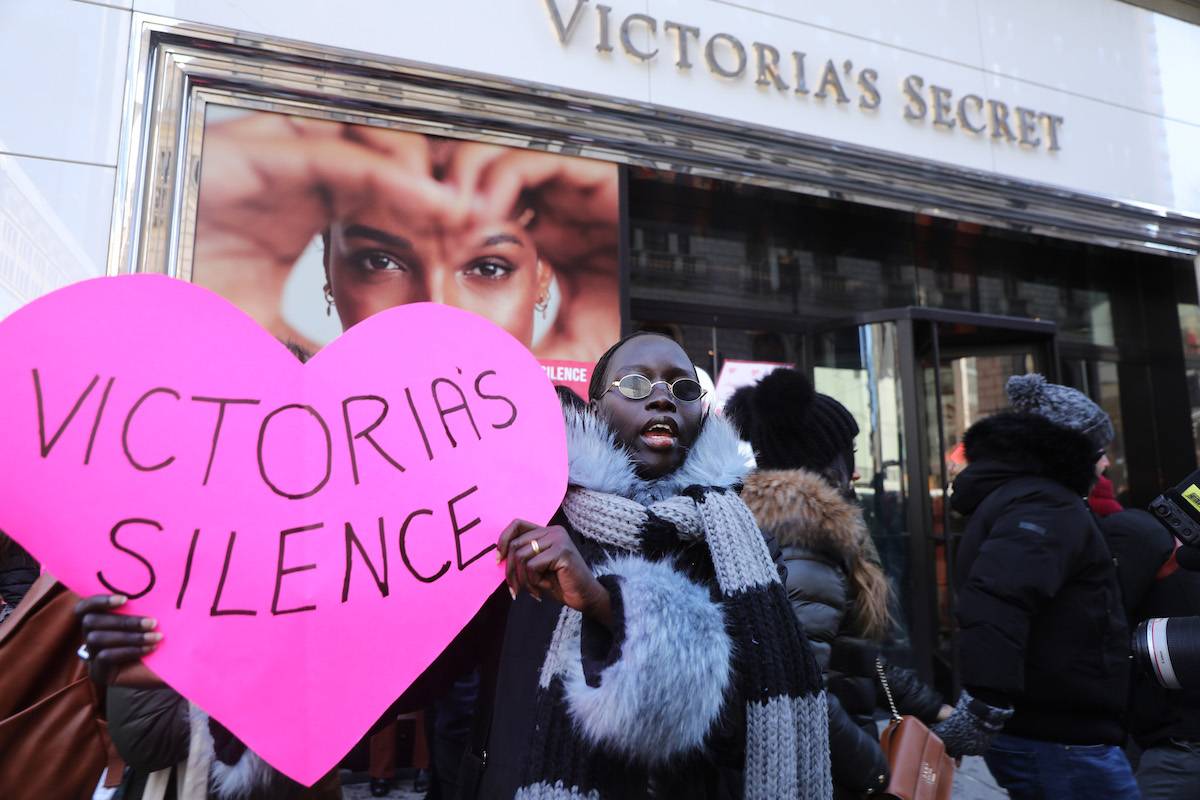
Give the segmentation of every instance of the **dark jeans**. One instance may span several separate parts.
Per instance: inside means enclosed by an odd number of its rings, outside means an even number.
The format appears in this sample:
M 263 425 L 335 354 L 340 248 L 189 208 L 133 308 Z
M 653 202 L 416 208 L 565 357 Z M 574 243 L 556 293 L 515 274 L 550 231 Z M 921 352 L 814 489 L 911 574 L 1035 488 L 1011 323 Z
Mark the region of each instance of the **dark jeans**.
M 1200 743 L 1190 742 L 1164 742 L 1143 751 L 1136 776 L 1144 800 L 1190 800 L 1200 797 Z
M 1001 734 L 994 739 L 984 758 L 992 775 L 1014 800 L 1138 800 L 1141 796 L 1128 761 L 1120 747 L 1105 745 L 1064 745 Z

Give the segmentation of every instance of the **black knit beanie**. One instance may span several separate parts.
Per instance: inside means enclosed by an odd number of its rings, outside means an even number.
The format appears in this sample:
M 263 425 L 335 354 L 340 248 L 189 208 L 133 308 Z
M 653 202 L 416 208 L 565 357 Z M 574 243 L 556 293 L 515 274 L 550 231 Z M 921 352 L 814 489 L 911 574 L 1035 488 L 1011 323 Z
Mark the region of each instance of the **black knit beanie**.
M 765 376 L 755 386 L 739 389 L 726 406 L 725 413 L 754 449 L 759 469 L 806 469 L 819 472 L 830 466 L 838 456 L 851 451 L 859 428 L 851 413 L 832 397 L 818 393 L 805 375 L 793 369 L 778 369 Z

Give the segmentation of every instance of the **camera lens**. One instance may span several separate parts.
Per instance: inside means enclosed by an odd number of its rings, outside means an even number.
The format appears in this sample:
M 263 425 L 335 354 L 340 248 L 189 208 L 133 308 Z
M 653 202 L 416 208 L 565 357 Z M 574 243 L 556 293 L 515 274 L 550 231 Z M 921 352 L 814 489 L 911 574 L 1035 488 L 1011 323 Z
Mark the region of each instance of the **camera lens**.
M 1154 677 L 1159 684 L 1168 689 L 1200 686 L 1200 616 L 1168 618 L 1153 618 L 1139 624 L 1133 636 L 1133 648 L 1135 660 L 1140 669 Z

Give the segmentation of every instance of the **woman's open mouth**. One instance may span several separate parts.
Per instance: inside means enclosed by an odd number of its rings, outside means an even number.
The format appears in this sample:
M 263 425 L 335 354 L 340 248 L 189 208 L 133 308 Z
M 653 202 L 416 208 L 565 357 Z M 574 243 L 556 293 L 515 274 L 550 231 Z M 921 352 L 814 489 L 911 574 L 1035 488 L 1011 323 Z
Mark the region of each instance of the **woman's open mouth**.
M 652 420 L 645 425 L 641 432 L 641 439 L 648 449 L 662 451 L 674 448 L 678 439 L 678 427 L 676 422 L 669 418 L 658 418 Z

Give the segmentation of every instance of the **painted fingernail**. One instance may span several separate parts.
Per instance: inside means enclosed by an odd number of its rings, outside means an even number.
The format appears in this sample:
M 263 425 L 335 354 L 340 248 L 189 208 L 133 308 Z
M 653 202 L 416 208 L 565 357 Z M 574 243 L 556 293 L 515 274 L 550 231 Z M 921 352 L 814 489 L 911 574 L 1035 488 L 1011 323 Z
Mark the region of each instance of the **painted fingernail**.
M 503 559 L 503 557 L 499 550 L 497 550 L 496 559 L 496 564 L 498 564 L 502 563 Z
M 157 621 L 153 618 L 144 618 L 141 622 L 141 627 L 146 630 L 151 630 L 156 627 Z
M 147 646 L 143 646 L 141 649 L 144 654 L 148 654 L 153 652 L 157 647 L 154 645 L 149 645 Z
M 124 595 L 111 595 L 109 598 L 109 605 L 115 607 L 124 604 L 129 599 Z
M 157 632 L 151 632 L 143 635 L 144 640 L 152 643 L 156 643 L 162 640 L 164 634 Z

